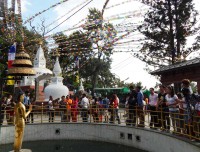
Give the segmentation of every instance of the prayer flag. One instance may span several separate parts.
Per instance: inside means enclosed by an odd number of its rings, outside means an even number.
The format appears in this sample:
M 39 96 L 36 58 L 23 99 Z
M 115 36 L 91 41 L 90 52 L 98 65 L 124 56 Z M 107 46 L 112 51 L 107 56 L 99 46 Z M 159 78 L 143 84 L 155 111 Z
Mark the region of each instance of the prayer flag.
M 16 43 L 14 43 L 10 48 L 8 52 L 8 69 L 12 67 L 12 64 L 15 59 L 16 49 Z M 7 80 L 7 85 L 14 85 L 15 81 L 13 80 Z M 8 79 L 12 79 L 15 77 L 11 76 L 7 76 Z

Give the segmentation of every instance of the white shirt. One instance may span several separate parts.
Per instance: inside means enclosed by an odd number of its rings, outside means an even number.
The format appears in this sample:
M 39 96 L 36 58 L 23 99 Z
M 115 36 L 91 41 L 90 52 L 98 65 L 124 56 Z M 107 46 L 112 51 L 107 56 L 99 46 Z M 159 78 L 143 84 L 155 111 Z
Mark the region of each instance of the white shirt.
M 53 101 L 51 100 L 50 99 L 48 103 L 49 107 L 49 110 L 54 110 L 53 107 Z
M 81 102 L 82 108 L 86 108 L 86 110 L 89 106 L 89 100 L 85 97 L 83 98 L 82 98 Z
M 9 105 L 11 104 L 11 100 L 12 99 L 8 98 L 6 104 Z
M 175 95 L 172 97 L 167 94 L 165 97 L 165 98 L 167 102 L 167 103 L 172 104 L 174 104 L 178 98 L 177 95 Z M 169 111 L 178 111 L 179 109 L 175 107 L 178 105 L 169 105 Z
M 149 104 L 152 106 L 156 106 L 158 98 L 158 94 L 154 93 L 153 95 L 151 94 L 150 93 L 149 100 Z

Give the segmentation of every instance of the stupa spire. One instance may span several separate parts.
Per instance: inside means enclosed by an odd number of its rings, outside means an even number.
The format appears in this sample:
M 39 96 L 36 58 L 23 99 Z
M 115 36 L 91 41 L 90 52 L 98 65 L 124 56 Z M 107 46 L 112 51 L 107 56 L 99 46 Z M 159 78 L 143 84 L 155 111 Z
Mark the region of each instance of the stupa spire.
M 80 82 L 79 91 L 84 91 L 84 87 L 82 81 L 82 79 L 80 79 Z
M 42 41 L 39 42 L 39 47 L 37 51 L 36 55 L 34 59 L 34 67 L 37 68 L 46 68 L 46 60 L 44 54 L 44 52 L 42 48 Z
M 60 76 L 61 76 L 62 72 L 59 61 L 59 57 L 60 55 L 57 49 L 55 56 L 56 56 L 56 60 L 53 70 L 53 74 L 54 72 L 55 77 Z

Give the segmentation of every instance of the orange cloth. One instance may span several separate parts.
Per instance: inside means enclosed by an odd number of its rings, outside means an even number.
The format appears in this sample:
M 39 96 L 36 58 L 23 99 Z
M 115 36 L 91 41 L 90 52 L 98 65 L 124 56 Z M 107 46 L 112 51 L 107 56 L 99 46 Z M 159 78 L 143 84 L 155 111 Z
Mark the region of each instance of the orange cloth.
M 145 99 L 146 104 L 149 104 L 149 100 L 150 99 L 146 98 Z
M 65 100 L 66 104 L 66 107 L 69 111 L 71 109 L 72 101 L 71 99 L 67 99 Z

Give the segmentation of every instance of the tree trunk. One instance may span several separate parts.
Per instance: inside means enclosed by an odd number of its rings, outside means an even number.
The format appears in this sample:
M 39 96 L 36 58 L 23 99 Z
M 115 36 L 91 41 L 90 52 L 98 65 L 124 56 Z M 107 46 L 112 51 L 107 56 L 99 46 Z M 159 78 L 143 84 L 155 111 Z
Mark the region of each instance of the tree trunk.
M 97 80 L 97 75 L 98 71 L 95 71 L 92 78 L 92 96 L 94 96 L 96 86 Z
M 171 10 L 171 2 L 170 1 L 172 0 L 168 0 L 168 12 L 170 27 L 170 49 L 172 56 L 172 63 L 173 65 L 175 60 L 174 45 L 174 40 L 173 25 L 173 18 Z
M 180 58 L 181 53 L 180 52 L 180 27 L 179 29 L 180 26 L 178 20 L 179 17 L 178 16 L 177 1 L 178 0 L 175 0 L 175 13 L 176 19 L 175 17 L 176 31 L 176 40 L 177 40 L 176 44 L 177 58 Z

